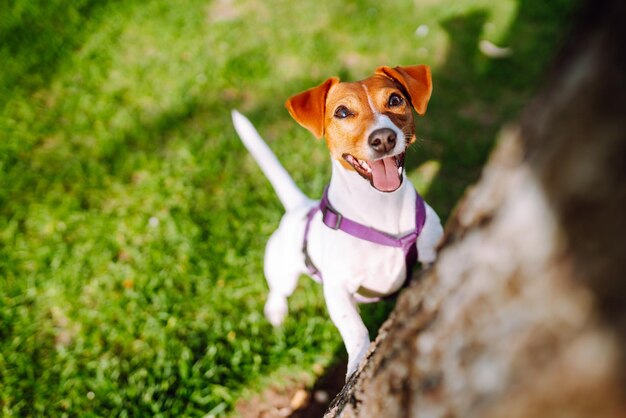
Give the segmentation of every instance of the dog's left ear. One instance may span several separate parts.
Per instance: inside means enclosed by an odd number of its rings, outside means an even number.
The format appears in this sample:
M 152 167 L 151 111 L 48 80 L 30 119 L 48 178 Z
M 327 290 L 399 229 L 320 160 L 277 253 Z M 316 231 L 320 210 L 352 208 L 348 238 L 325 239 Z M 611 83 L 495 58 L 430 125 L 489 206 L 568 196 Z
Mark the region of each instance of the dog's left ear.
M 318 139 L 324 135 L 324 123 L 326 100 L 329 89 L 340 81 L 337 77 L 330 78 L 320 85 L 293 96 L 286 101 L 285 105 L 293 118 L 302 126 L 310 131 Z
M 432 93 L 432 85 L 430 68 L 425 65 L 398 67 L 393 68 L 385 66 L 377 68 L 375 73 L 392 79 L 401 85 L 409 96 L 409 98 L 413 107 L 419 115 L 423 115 L 426 111 L 427 105 Z

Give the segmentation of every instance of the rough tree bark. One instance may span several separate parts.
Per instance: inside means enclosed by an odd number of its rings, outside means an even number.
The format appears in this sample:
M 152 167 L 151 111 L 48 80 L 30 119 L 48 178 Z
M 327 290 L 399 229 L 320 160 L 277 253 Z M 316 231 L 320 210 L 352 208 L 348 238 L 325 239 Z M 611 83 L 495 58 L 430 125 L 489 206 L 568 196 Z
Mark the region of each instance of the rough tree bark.
M 450 221 L 437 264 L 402 294 L 391 317 L 383 326 L 365 362 L 332 404 L 325 417 L 625 417 L 626 287 L 626 51 L 626 3 L 622 0 L 589 2 L 553 68 L 542 92 L 527 108 L 518 127 L 505 129 L 479 183 L 466 194 Z

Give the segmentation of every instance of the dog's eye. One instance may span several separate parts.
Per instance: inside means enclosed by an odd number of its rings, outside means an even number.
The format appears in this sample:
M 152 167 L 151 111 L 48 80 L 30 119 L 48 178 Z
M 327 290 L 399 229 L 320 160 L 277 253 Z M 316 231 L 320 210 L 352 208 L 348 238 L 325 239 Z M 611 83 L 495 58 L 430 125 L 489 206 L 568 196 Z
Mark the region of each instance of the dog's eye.
M 346 107 L 342 105 L 335 110 L 334 115 L 335 118 L 342 119 L 346 118 L 354 114 Z
M 404 100 L 401 96 L 396 93 L 393 93 L 389 98 L 388 105 L 391 107 L 393 107 L 401 105 L 404 101 Z

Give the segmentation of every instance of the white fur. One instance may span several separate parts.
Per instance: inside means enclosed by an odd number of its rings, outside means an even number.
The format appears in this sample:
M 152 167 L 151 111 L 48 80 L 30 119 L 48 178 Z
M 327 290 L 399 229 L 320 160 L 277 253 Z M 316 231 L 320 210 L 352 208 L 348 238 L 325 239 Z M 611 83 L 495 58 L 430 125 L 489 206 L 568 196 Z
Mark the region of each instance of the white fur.
M 235 127 L 242 141 L 257 162 L 263 161 L 260 167 L 272 185 L 286 210 L 289 211 L 301 205 L 305 202 L 309 200 L 300 190 L 287 172 L 247 118 L 235 110 L 232 110 L 232 117 Z
M 400 289 L 406 278 L 404 254 L 401 249 L 382 246 L 353 237 L 341 231 L 332 230 L 324 225 L 319 211 L 312 221 L 308 242 L 308 251 L 312 260 L 322 273 L 324 294 L 330 316 L 343 338 L 349 357 L 347 377 L 354 373 L 368 349 L 370 341 L 367 330 L 357 311 L 355 295 L 359 288 L 363 287 L 383 295 L 391 294 Z M 288 311 L 287 300 L 294 290 L 300 275 L 308 273 L 301 250 L 307 211 L 318 203 L 305 197 L 299 190 L 248 120 L 237 112 L 233 110 L 233 121 L 237 131 L 276 190 L 287 209 L 277 230 L 273 233 L 266 247 L 264 269 L 270 290 L 264 311 L 267 318 L 275 326 L 280 325 Z M 333 159 L 332 176 L 329 187 L 329 199 L 333 206 L 346 217 L 392 235 L 401 236 L 415 229 L 415 214 L 416 192 L 408 178 L 404 177 L 401 187 L 390 194 L 378 191 L 356 173 L 345 169 L 342 165 Z M 423 264 L 431 264 L 436 258 L 435 248 L 443 232 L 439 218 L 430 206 L 426 205 L 426 222 L 417 242 L 419 261 Z

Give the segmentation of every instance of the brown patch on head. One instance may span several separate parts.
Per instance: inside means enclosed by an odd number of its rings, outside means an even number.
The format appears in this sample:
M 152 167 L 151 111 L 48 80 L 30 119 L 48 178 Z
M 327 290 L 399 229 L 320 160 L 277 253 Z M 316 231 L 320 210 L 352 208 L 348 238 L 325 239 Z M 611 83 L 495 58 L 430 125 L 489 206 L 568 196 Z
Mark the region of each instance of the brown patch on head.
M 407 145 L 415 141 L 415 125 L 410 103 L 410 99 L 397 83 L 385 77 L 375 76 L 363 81 L 370 93 L 370 97 L 374 106 L 379 113 L 389 118 L 393 124 L 399 128 L 404 134 Z M 393 97 L 395 95 L 401 99 L 399 100 Z
M 423 115 L 426 111 L 427 105 L 432 93 L 432 84 L 430 68 L 425 65 L 419 65 L 417 66 L 398 67 L 392 68 L 384 66 L 376 69 L 375 73 L 388 77 L 401 85 L 403 89 L 408 95 L 412 105 L 418 114 Z
M 335 86 L 329 91 L 326 102 L 325 121 L 326 140 L 331 154 L 345 166 L 350 167 L 341 157 L 345 154 L 349 154 L 359 159 L 366 160 L 370 159 L 370 149 L 367 141 L 369 133 L 375 128 L 381 116 L 387 116 L 392 123 L 403 133 L 407 145 L 415 140 L 414 131 L 415 127 L 409 99 L 397 83 L 387 77 L 376 75 L 361 81 L 350 83 L 341 83 Z
M 343 159 L 347 153 L 361 160 L 369 160 L 373 158 L 372 150 L 368 143 L 368 135 L 380 125 L 385 115 L 403 135 L 403 139 L 407 146 L 415 140 L 412 106 L 419 114 L 424 114 L 432 89 L 430 71 L 426 65 L 407 67 L 379 67 L 374 76 L 357 82 L 341 82 L 336 78 L 329 79 L 320 85 L 290 98 L 286 105 L 294 119 L 318 138 L 325 136 L 327 144 L 332 156 L 339 161 L 348 169 L 354 168 Z

